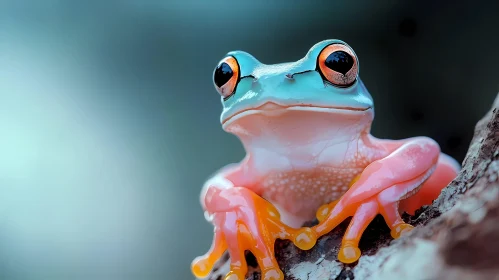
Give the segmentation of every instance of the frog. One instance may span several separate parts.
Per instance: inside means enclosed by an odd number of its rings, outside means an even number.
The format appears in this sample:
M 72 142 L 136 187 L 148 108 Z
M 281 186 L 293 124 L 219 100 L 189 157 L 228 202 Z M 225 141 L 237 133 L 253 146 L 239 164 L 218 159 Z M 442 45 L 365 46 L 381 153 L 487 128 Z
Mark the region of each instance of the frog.
M 230 257 L 230 270 L 225 276 L 226 280 L 245 279 L 248 269 L 244 251 L 250 251 L 255 257 L 264 279 L 284 279 L 284 274 L 276 261 L 274 247 L 277 239 L 291 240 L 300 250 L 309 250 L 314 247 L 318 239 L 331 231 L 346 219 L 352 217 L 343 236 L 337 257 L 340 262 L 351 265 L 361 257 L 359 242 L 369 223 L 379 214 L 384 218 L 393 238 L 398 238 L 415 228 L 402 219 L 403 212 L 414 214 L 417 209 L 430 204 L 457 175 L 461 167 L 457 161 L 441 151 L 439 144 L 429 137 L 419 136 L 398 140 L 382 139 L 371 136 L 371 128 L 374 117 L 374 101 L 359 76 L 359 60 L 352 47 L 342 40 L 331 39 L 322 41 L 311 47 L 304 57 L 295 62 L 275 64 L 264 64 L 245 51 L 234 51 L 227 53 L 213 71 L 213 83 L 220 96 L 223 109 L 220 119 L 223 130 L 236 136 L 241 142 L 247 155 L 239 162 L 226 165 L 203 184 L 200 200 L 206 219 L 213 225 L 214 233 L 211 247 L 206 254 L 195 258 L 190 267 L 196 277 L 206 277 L 227 250 Z M 317 219 L 315 226 L 304 226 L 305 222 Z

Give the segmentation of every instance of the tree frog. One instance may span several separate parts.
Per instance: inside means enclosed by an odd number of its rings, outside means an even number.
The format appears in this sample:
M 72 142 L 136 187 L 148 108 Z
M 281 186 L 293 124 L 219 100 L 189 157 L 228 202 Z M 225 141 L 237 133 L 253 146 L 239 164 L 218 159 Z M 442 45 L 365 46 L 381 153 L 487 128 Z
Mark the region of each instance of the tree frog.
M 247 269 L 244 253 L 247 249 L 255 255 L 262 272 L 262 279 L 283 279 L 284 275 L 275 260 L 274 245 L 276 239 L 289 239 L 302 250 L 312 249 L 318 238 L 329 232 L 348 217 L 352 218 L 342 240 L 337 259 L 344 263 L 353 263 L 360 258 L 359 241 L 365 229 L 377 214 L 382 214 L 395 239 L 414 228 L 401 219 L 401 212 L 412 213 L 423 205 L 431 204 L 445 186 L 457 176 L 460 166 L 453 158 L 441 152 L 438 144 L 428 137 L 415 137 L 403 140 L 384 140 L 373 137 L 370 130 L 374 115 L 373 99 L 359 77 L 359 60 L 352 48 L 341 40 L 325 40 L 314 45 L 303 58 L 295 62 L 272 65 L 263 64 L 251 55 L 242 51 L 229 52 L 216 66 L 213 76 L 214 85 L 221 97 L 222 106 L 221 123 L 224 130 L 237 136 L 245 147 L 246 155 L 239 163 L 226 166 L 204 184 L 201 194 L 201 202 L 206 218 L 214 225 L 214 237 L 210 251 L 192 261 L 191 269 L 196 277 L 205 277 L 226 250 L 230 256 L 230 270 L 225 279 L 229 280 L 244 279 Z M 302 227 L 303 223 L 316 217 L 320 223 L 312 227 Z

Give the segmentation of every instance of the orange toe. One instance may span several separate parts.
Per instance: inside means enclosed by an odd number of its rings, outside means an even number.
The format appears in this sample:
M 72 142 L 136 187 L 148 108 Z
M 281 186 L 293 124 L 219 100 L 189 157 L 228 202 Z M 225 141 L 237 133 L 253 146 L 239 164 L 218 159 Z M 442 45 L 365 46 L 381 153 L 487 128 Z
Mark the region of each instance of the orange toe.
M 246 275 L 239 271 L 231 271 L 225 276 L 224 280 L 244 280 Z
M 395 239 L 399 238 L 403 234 L 411 231 L 415 228 L 413 226 L 405 223 L 402 223 L 392 228 L 391 232 L 391 236 Z
M 356 246 L 352 244 L 346 243 L 347 244 L 342 244 L 342 245 L 338 254 L 338 258 L 340 262 L 347 264 L 352 263 L 356 261 L 360 258 L 361 254 L 361 253 L 360 249 Z
M 326 204 L 325 204 L 320 207 L 319 208 L 316 213 L 316 217 L 319 222 L 321 222 L 325 220 L 331 211 L 335 206 L 338 202 L 340 200 L 337 200 L 330 203 Z
M 199 278 L 203 278 L 206 277 L 209 273 L 214 264 L 214 263 L 209 262 L 206 258 L 201 257 L 197 257 L 192 263 L 191 268 L 192 272 L 195 276 Z
M 296 246 L 302 250 L 308 250 L 310 249 L 316 244 L 317 238 L 314 232 L 309 228 L 301 228 L 296 232 L 295 237 L 293 241 Z
M 331 209 L 330 208 L 328 204 L 324 204 L 318 209 L 316 213 L 316 217 L 319 222 L 322 222 L 328 215 Z
M 267 280 L 284 280 L 284 275 L 281 270 L 277 269 L 271 269 L 263 272 L 262 273 L 262 278 L 260 279 Z

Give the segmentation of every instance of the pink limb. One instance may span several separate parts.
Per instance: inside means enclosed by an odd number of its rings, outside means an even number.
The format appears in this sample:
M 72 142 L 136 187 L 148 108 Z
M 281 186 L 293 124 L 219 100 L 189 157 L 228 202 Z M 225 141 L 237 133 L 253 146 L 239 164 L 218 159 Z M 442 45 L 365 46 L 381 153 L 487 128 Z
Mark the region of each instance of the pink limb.
M 386 157 L 376 161 L 367 166 L 358 179 L 342 197 L 329 214 L 321 223 L 314 228 L 316 236 L 321 236 L 329 232 L 346 218 L 354 214 L 359 205 L 390 187 L 408 181 L 413 180 L 430 172 L 437 162 L 440 154 L 440 149 L 437 143 L 429 138 L 426 137 L 410 138 L 407 142 L 399 141 L 389 141 L 385 148 L 391 153 Z M 382 141 L 379 145 L 383 145 Z
M 440 153 L 440 148 L 436 142 L 426 137 L 418 137 L 402 141 L 380 141 L 376 143 L 385 149 L 389 155 L 368 165 L 351 187 L 339 201 L 320 208 L 317 214 L 320 223 L 312 229 L 311 237 L 316 238 L 328 233 L 346 218 L 352 216 L 352 220 L 343 239 L 338 258 L 345 263 L 352 263 L 360 258 L 360 251 L 358 247 L 359 240 L 367 226 L 378 213 L 382 214 L 389 227 L 394 238 L 398 237 L 414 228 L 403 221 L 400 214 L 400 210 L 413 211 L 425 204 L 430 204 L 439 194 L 442 188 L 455 178 L 460 166 L 449 156 Z
M 407 212 L 409 214 L 414 215 L 416 210 L 425 205 L 430 205 L 440 194 L 442 189 L 446 187 L 453 179 L 455 179 L 461 167 L 459 163 L 448 155 L 441 153 L 435 170 L 429 178 L 423 184 L 417 193 L 401 201 L 399 206 L 400 210 Z
M 244 225 L 237 222 L 237 213 L 226 213 L 226 222 L 227 226 L 224 227 L 224 232 L 227 238 L 228 242 L 228 250 L 230 257 L 230 272 L 226 275 L 225 279 L 229 280 L 244 280 L 247 272 L 247 265 L 245 259 L 244 248 L 242 248 L 242 244 L 244 236 L 239 234 L 241 231 L 245 233 L 248 232 Z
M 347 229 L 343 238 L 341 246 L 338 254 L 338 258 L 341 262 L 346 263 L 352 263 L 356 261 L 360 258 L 361 253 L 358 247 L 359 242 L 363 233 L 371 221 L 374 219 L 378 212 L 378 204 L 374 199 L 369 201 L 365 202 L 358 207 Z
M 404 233 L 414 229 L 411 225 L 405 223 L 401 217 L 399 209 L 399 201 L 412 195 L 418 191 L 422 184 L 430 175 L 433 170 L 426 171 L 426 173 L 408 181 L 394 185 L 386 189 L 377 195 L 377 200 L 380 206 L 380 211 L 391 231 L 392 238 L 399 238 Z
M 346 192 L 341 201 L 348 205 L 357 203 L 377 194 L 387 188 L 399 183 L 414 179 L 421 175 L 425 174 L 426 172 L 437 164 L 440 153 L 440 149 L 437 143 L 432 139 L 425 137 L 410 138 L 411 139 L 397 148 L 386 157 L 376 161 L 367 166 L 355 184 Z
M 206 275 L 213 266 L 212 260 L 218 259 L 223 251 L 228 250 L 231 261 L 231 270 L 224 279 L 231 280 L 244 279 L 247 272 L 247 266 L 244 253 L 247 249 L 253 253 L 262 271 L 262 279 L 283 280 L 284 276 L 278 265 L 274 255 L 274 244 L 276 239 L 289 239 L 308 248 L 307 230 L 301 231 L 289 227 L 281 222 L 279 213 L 273 205 L 258 195 L 258 187 L 251 184 L 251 179 L 245 178 L 244 169 L 239 166 L 235 166 L 222 170 L 220 174 L 209 180 L 203 188 L 201 202 L 207 217 L 214 225 L 216 229 L 212 248 L 208 254 L 195 260 L 192 266 L 192 271 L 197 277 Z

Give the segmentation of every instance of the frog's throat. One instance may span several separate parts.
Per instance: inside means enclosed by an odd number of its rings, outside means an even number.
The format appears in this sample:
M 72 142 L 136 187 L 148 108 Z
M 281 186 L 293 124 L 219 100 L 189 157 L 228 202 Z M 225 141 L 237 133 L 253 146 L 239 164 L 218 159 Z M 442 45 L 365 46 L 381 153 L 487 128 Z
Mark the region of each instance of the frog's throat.
M 270 110 L 247 113 L 248 115 L 237 117 L 224 125 L 224 130 L 235 135 L 242 141 L 244 146 L 248 149 L 259 148 L 269 149 L 277 151 L 292 148 L 294 151 L 301 150 L 306 153 L 311 153 L 307 150 L 318 148 L 322 145 L 331 146 L 338 142 L 351 142 L 364 134 L 369 134 L 374 114 L 374 110 L 368 109 L 362 111 L 333 108 L 293 107 L 281 110 Z

